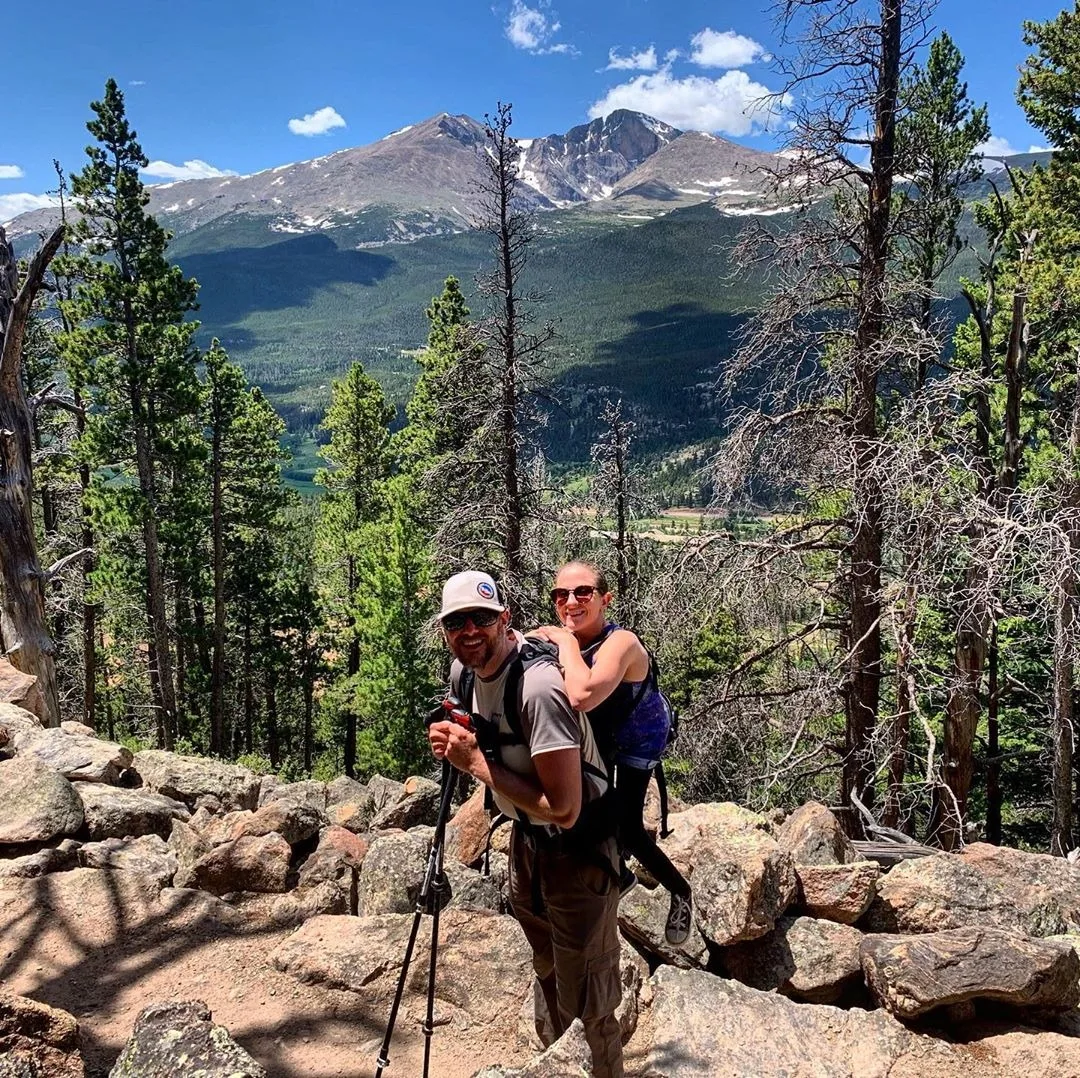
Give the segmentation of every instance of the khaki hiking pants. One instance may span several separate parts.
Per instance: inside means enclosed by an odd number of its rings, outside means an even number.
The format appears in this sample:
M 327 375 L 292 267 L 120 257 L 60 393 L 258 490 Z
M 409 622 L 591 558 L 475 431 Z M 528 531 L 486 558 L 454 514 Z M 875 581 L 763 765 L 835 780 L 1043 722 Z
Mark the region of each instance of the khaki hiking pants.
M 624 1078 L 620 1029 L 614 1013 L 621 997 L 619 941 L 617 927 L 618 886 L 604 868 L 574 854 L 534 848 L 515 823 L 511 837 L 510 860 L 510 894 L 513 910 L 533 950 L 535 1025 L 542 1043 L 547 1047 L 560 1037 L 575 1018 L 581 1018 L 592 1053 L 595 1078 Z M 542 913 L 534 912 L 534 875 L 538 877 Z M 612 838 L 607 855 L 618 865 L 617 846 Z

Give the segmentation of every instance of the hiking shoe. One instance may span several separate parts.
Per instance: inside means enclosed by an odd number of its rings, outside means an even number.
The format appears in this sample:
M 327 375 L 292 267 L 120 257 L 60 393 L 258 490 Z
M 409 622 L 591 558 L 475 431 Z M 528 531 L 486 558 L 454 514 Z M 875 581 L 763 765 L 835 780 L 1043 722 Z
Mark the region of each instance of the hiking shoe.
M 686 942 L 690 933 L 692 906 L 690 895 L 672 893 L 665 930 L 665 937 L 668 943 L 678 946 Z
M 639 881 L 635 873 L 623 862 L 620 872 L 619 885 L 620 898 L 625 895 L 635 887 Z

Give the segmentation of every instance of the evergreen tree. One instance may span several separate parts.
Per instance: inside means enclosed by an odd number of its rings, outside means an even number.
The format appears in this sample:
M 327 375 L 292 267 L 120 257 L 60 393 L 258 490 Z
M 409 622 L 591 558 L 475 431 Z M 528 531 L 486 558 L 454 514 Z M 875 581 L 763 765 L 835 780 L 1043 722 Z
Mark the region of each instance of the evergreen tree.
M 931 315 L 938 280 L 956 258 L 964 244 L 958 228 L 963 209 L 965 186 L 980 178 L 983 168 L 974 150 L 990 136 L 986 106 L 973 107 L 967 95 L 967 84 L 961 81 L 964 58 L 947 33 L 942 33 L 932 42 L 926 62 L 906 80 L 901 95 L 903 115 L 897 126 L 897 165 L 906 182 L 898 198 L 901 259 L 913 280 L 920 286 L 917 294 L 919 322 L 925 332 L 931 329 Z M 926 378 L 926 360 L 919 367 L 914 388 L 922 387 Z
M 357 625 L 357 597 L 361 581 L 360 562 L 371 536 L 369 527 L 382 512 L 382 484 L 389 474 L 389 423 L 394 413 L 377 382 L 357 362 L 333 387 L 331 404 L 321 427 L 330 434 L 330 442 L 319 451 L 329 466 L 316 474 L 316 481 L 326 488 L 318 531 L 323 573 L 325 613 L 339 654 L 345 655 L 345 675 L 334 687 L 334 699 L 344 722 L 344 766 L 347 776 L 356 775 L 358 716 L 357 694 L 361 659 L 361 640 Z
M 113 79 L 107 81 L 104 97 L 90 106 L 96 117 L 86 125 L 97 142 L 87 148 L 88 164 L 71 182 L 80 218 L 73 235 L 85 253 L 79 260 L 80 287 L 65 309 L 72 325 L 66 346 L 77 369 L 76 382 L 89 387 L 93 408 L 82 443 L 82 450 L 100 471 L 90 493 L 98 520 L 113 527 L 115 556 L 140 558 L 137 573 L 112 566 L 115 582 L 125 579 L 144 593 L 150 678 L 159 743 L 171 747 L 177 732 L 178 714 L 173 647 L 169 629 L 166 558 L 162 532 L 170 494 L 187 481 L 184 475 L 202 451 L 195 420 L 201 396 L 191 339 L 197 324 L 184 320 L 195 305 L 196 285 L 166 261 L 167 234 L 146 211 L 148 197 L 138 173 L 148 162 L 126 117 L 123 96 Z M 137 555 L 116 532 L 134 526 L 141 539 Z M 98 575 L 110 575 L 108 559 L 104 557 Z

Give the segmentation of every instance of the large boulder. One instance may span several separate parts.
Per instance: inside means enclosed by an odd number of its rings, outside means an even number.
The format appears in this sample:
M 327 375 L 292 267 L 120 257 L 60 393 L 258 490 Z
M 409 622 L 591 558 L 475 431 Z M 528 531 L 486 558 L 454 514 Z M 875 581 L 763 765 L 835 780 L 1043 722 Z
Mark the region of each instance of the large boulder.
M 0 761 L 0 843 L 48 842 L 58 837 L 75 834 L 83 825 L 83 809 L 81 800 L 70 782 L 55 770 L 34 759 L 16 759 Z
M 871 861 L 858 861 L 840 865 L 795 865 L 802 905 L 812 917 L 853 925 L 866 913 L 875 897 L 881 872 L 878 863 Z
M 514 1022 L 526 997 L 532 998 L 532 953 L 517 922 L 510 916 L 448 908 L 441 913 L 436 995 L 439 1002 L 461 1010 L 486 1027 L 509 1027 Z M 414 916 L 390 914 L 370 917 L 320 916 L 308 921 L 284 941 L 271 956 L 274 967 L 306 983 L 364 993 L 369 998 L 385 999 L 396 987 Z M 405 985 L 414 1000 L 426 996 L 430 934 L 426 929 L 419 934 Z
M 383 830 L 397 828 L 404 830 L 423 825 L 434 826 L 437 820 L 441 789 L 439 784 L 421 777 L 412 776 L 404 783 L 400 800 L 377 811 L 370 823 L 371 830 Z
M 168 842 L 169 847 L 176 854 L 178 866 L 173 880 L 176 887 L 187 887 L 192 885 L 195 864 L 213 848 L 190 823 L 174 819 Z
M 33 853 L 15 857 L 0 859 L 0 880 L 11 879 L 35 879 L 43 875 L 66 870 L 76 865 L 80 843 L 72 839 L 63 839 L 56 846 L 43 848 Z
M 357 780 L 347 776 L 340 776 L 326 784 L 326 807 L 348 802 L 360 804 L 368 797 L 367 788 Z
M 423 884 L 430 845 L 430 834 L 415 832 L 386 832 L 374 836 L 363 862 L 358 884 L 358 913 L 367 916 L 389 913 L 407 913 L 414 909 Z
M 249 892 L 280 893 L 286 890 L 292 848 L 277 833 L 260 836 L 246 836 L 215 846 L 200 856 L 187 868 L 182 860 L 175 878 L 177 886 L 198 888 L 216 895 L 245 891 Z
M 723 949 L 723 961 L 727 972 L 749 986 L 764 991 L 778 991 L 786 995 L 816 1003 L 834 1003 L 841 999 L 846 988 L 861 977 L 860 952 L 861 932 L 849 926 L 807 917 L 786 917 L 780 919 L 775 930 L 760 939 Z
M 447 905 L 456 908 L 493 911 L 498 913 L 509 912 L 509 905 L 503 896 L 499 879 L 492 875 L 484 875 L 479 871 L 455 861 L 447 861 L 443 867 L 449 886 L 451 896 Z
M 45 713 L 44 699 L 40 690 L 37 677 L 19 670 L 6 659 L 0 657 L 0 705 L 9 704 L 27 711 L 39 719 L 44 719 Z M 0 725 L 3 725 L 3 714 L 0 710 Z
M 79 1051 L 79 1034 L 77 1021 L 69 1013 L 16 994 L 0 985 L 0 1078 L 80 1078 L 84 1078 L 84 1066 Z
M 92 840 L 131 837 L 153 834 L 166 839 L 170 836 L 173 819 L 187 821 L 191 814 L 182 802 L 141 788 L 135 789 L 108 786 L 100 783 L 78 782 L 73 785 L 82 802 L 86 829 Z
M 459 807 L 447 823 L 445 856 L 467 866 L 479 864 L 485 850 L 491 818 L 484 806 L 486 788 L 480 785 L 465 803 Z
M 133 766 L 148 789 L 184 802 L 192 810 L 201 797 L 213 797 L 224 810 L 246 809 L 255 810 L 259 793 L 259 778 L 247 768 L 210 759 L 181 755 L 161 750 L 145 750 L 135 754 Z
M 817 802 L 808 802 L 797 809 L 785 820 L 778 833 L 778 842 L 792 857 L 797 865 L 831 865 L 848 863 L 857 860 L 857 854 L 833 813 L 824 805 Z
M 327 783 L 315 780 L 305 780 L 289 783 L 276 782 L 272 784 L 267 783 L 268 776 L 264 776 L 261 785 L 258 806 L 262 807 L 266 804 L 279 801 L 297 805 L 304 805 L 322 814 L 327 805 Z
M 886 1012 L 803 1004 L 700 971 L 661 966 L 645 988 L 653 994 L 640 1054 L 645 1056 L 641 1072 L 655 1078 L 733 1078 L 752 1075 L 756 1078 L 909 1078 L 940 1078 L 966 1072 L 960 1060 L 965 1057 L 935 1039 L 910 1032 Z
M 318 834 L 323 821 L 323 810 L 303 801 L 296 801 L 285 799 L 274 799 L 267 802 L 254 813 L 236 821 L 228 832 L 228 838 L 235 839 L 245 836 L 255 837 L 275 833 L 280 834 L 292 847 Z
M 321 837 L 317 849 L 307 858 L 300 870 L 296 889 L 276 900 L 271 911 L 272 918 L 279 924 L 297 924 L 319 914 L 355 914 L 357 910 L 357 876 L 367 852 L 367 841 L 340 827 L 332 826 Z
M 225 1028 L 214 1024 L 210 1010 L 203 1001 L 179 1001 L 149 1005 L 138 1017 L 132 1035 L 110 1072 L 109 1078 L 218 1078 L 266 1078 L 266 1070 L 234 1041 Z
M 696 924 L 702 935 L 713 944 L 724 945 L 765 935 L 793 901 L 797 887 L 792 857 L 769 835 L 767 822 L 756 814 L 731 804 L 701 804 L 671 817 L 672 835 L 661 843 L 673 861 L 688 873 L 693 891 Z
M 1032 939 L 994 928 L 964 928 L 904 937 L 874 935 L 863 938 L 861 949 L 862 966 L 869 986 L 882 1005 L 899 1018 L 912 1019 L 940 1007 L 976 1000 L 989 1000 L 1015 1007 L 1060 1010 L 1075 1008 L 1080 1002 L 1080 959 L 1071 947 L 1043 940 Z
M 13 746 L 14 738 L 21 732 L 43 729 L 42 724 L 38 716 L 30 710 L 12 703 L 0 701 L 0 729 L 6 733 L 6 739 L 4 743 L 10 750 Z
M 371 804 L 372 817 L 385 809 L 398 803 L 405 795 L 405 788 L 402 782 L 376 774 L 369 781 L 366 786 L 366 792 Z
M 113 784 L 119 780 L 121 773 L 132 764 L 132 753 L 127 748 L 80 733 L 74 733 L 58 728 L 34 730 L 26 730 L 17 734 L 13 744 L 18 758 L 32 757 L 55 770 L 71 781 L 81 781 Z
M 580 1019 L 575 1019 L 563 1035 L 554 1044 L 524 1066 L 507 1068 L 502 1066 L 485 1067 L 473 1074 L 472 1078 L 592 1078 L 592 1054 L 585 1035 L 584 1027 Z
M 878 885 L 878 893 L 865 918 L 871 931 L 889 933 L 923 933 L 963 927 L 997 927 L 1037 937 L 1080 931 L 1080 867 L 1061 858 L 976 843 L 959 854 L 945 853 L 904 861 L 887 873 Z
M 658 887 L 650 889 L 642 885 L 634 888 L 621 898 L 618 908 L 618 923 L 623 935 L 652 957 L 662 962 L 685 968 L 707 966 L 709 959 L 708 945 L 695 923 L 691 923 L 688 940 L 679 946 L 668 943 L 665 936 L 666 920 L 671 896 L 664 888 Z
M 159 835 L 145 835 L 137 838 L 111 838 L 98 842 L 85 843 L 78 851 L 78 862 L 82 867 L 126 871 L 153 881 L 160 888 L 170 885 L 177 871 L 178 865 L 177 856 Z

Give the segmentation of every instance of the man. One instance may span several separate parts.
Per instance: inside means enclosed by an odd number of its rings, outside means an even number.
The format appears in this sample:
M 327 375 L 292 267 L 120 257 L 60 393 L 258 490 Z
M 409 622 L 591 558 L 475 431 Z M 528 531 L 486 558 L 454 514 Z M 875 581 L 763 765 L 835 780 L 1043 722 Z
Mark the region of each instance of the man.
M 545 1045 L 551 1045 L 577 1017 L 581 1019 L 592 1051 L 595 1078 L 623 1078 L 620 1030 L 614 1012 L 621 995 L 617 925 L 617 846 L 611 832 L 598 823 L 606 781 L 588 723 L 570 707 L 559 669 L 552 661 L 516 666 L 524 639 L 509 626 L 509 614 L 491 577 L 473 570 L 452 576 L 444 585 L 439 621 L 454 659 L 450 685 L 455 691 L 472 682 L 464 708 L 498 725 L 500 745 L 484 753 L 472 732 L 449 720 L 431 724 L 428 735 L 435 755 L 473 776 L 491 790 L 497 807 L 514 820 L 510 849 L 510 903 L 533 950 L 536 1031 Z M 504 712 L 516 705 L 516 724 Z M 506 699 L 507 679 L 516 695 Z

